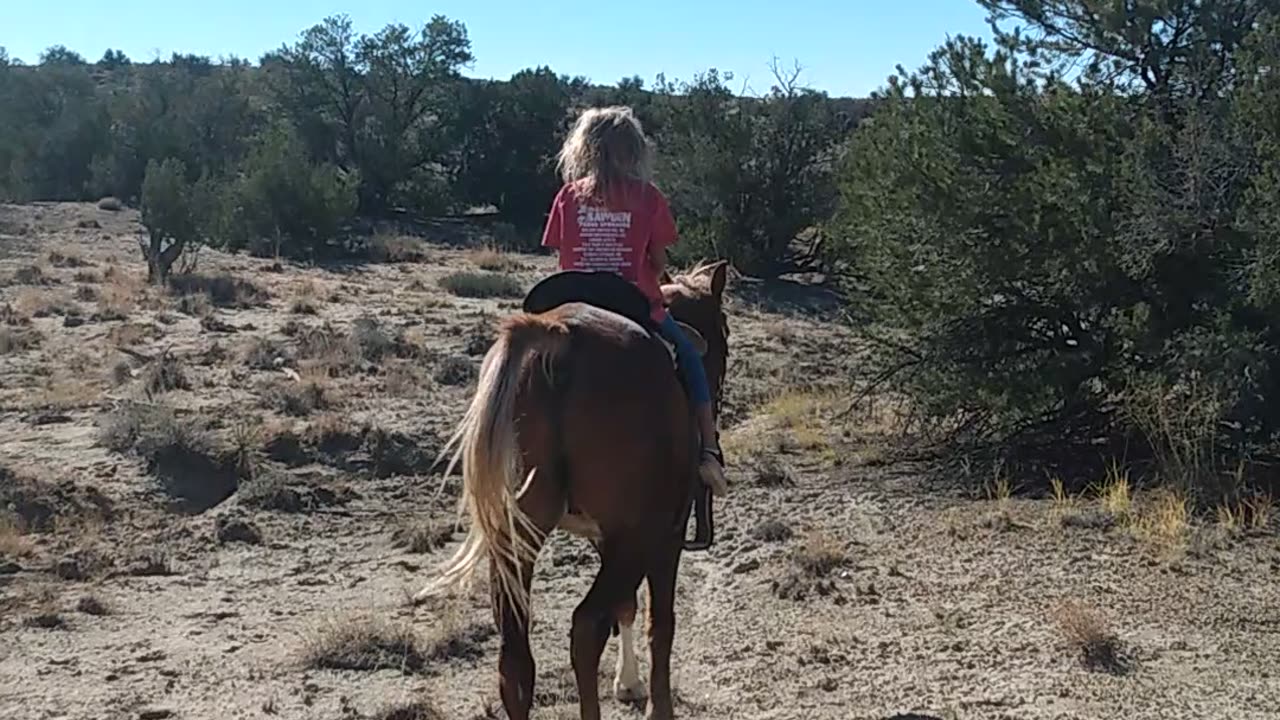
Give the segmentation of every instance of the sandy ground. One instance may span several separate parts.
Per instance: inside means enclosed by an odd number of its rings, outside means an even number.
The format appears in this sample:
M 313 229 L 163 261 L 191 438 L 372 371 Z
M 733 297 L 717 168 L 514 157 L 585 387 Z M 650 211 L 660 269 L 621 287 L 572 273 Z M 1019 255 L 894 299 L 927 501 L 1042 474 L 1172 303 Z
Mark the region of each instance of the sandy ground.
M 442 484 L 430 461 L 466 404 L 492 322 L 518 301 L 461 298 L 442 289 L 439 278 L 484 264 L 527 286 L 552 266 L 547 258 L 493 255 L 440 242 L 395 239 L 397 262 L 323 269 L 204 251 L 186 295 L 146 288 L 136 247 L 137 215 L 72 204 L 0 207 L 0 616 L 0 718 L 503 718 L 496 700 L 496 640 L 483 593 L 417 609 L 406 603 L 461 535 L 448 535 L 456 486 Z M 1187 520 L 1152 495 L 1044 499 L 965 492 L 898 458 L 887 411 L 837 417 L 860 352 L 821 291 L 801 286 L 740 281 L 730 285 L 731 355 L 724 423 L 734 488 L 718 508 L 718 543 L 710 552 L 685 554 L 680 575 L 675 665 L 678 716 L 689 720 L 791 718 L 1280 718 L 1280 556 L 1275 521 Z M 534 584 L 537 718 L 578 717 L 567 648 L 570 614 L 593 578 L 597 558 L 584 541 L 556 534 L 543 554 Z M 644 708 L 608 699 L 606 718 L 640 718 Z M 606 694 L 617 648 L 611 641 L 601 665 Z

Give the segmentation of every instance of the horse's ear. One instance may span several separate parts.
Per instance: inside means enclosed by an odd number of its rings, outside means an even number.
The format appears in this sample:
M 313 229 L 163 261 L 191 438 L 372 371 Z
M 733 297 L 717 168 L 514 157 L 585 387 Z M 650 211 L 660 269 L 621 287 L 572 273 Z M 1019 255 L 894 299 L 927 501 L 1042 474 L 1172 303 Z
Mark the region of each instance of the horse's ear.
M 721 261 L 712 266 L 710 286 L 713 294 L 718 297 L 722 297 L 727 281 L 728 261 Z

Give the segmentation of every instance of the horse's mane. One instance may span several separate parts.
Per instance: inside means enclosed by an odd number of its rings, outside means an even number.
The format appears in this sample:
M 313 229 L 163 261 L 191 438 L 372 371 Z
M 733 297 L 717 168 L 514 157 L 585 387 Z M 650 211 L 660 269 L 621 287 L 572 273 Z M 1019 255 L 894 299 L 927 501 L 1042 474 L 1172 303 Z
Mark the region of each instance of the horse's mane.
M 705 260 L 700 260 L 691 268 L 681 273 L 670 275 L 670 284 L 675 285 L 680 285 L 692 290 L 699 290 L 706 281 L 706 271 L 717 263 Z

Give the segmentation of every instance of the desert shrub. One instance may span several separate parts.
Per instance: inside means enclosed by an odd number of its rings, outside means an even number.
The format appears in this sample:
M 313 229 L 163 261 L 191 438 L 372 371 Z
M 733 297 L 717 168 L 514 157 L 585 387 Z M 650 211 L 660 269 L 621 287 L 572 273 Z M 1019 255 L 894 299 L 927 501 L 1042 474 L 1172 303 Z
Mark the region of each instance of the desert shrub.
M 680 225 L 682 241 L 675 251 L 677 260 L 687 262 L 710 257 L 729 259 L 743 273 L 768 277 L 807 266 L 813 258 L 810 230 L 829 217 L 834 199 L 830 158 L 845 125 L 824 94 L 801 87 L 798 70 L 788 71 L 774 65 L 775 85 L 761 98 L 741 97 L 728 86 L 733 76 L 712 70 L 684 83 L 664 83 L 657 91 L 671 95 L 664 104 L 658 173 Z
M 1219 14 L 1218 3 L 1173 6 L 1144 0 L 1138 11 L 1106 8 L 1093 15 L 1066 13 L 1054 21 L 1032 0 L 983 0 L 984 4 L 1044 33 L 1042 40 L 1001 34 L 996 51 L 963 36 L 940 47 L 919 71 L 892 78 L 874 117 L 855 132 L 839 169 L 840 209 L 830 229 L 832 261 L 860 297 L 866 325 L 879 350 L 874 377 L 906 392 L 930 427 L 969 449 L 1052 466 L 1100 459 L 1099 441 L 1154 460 L 1153 475 L 1205 487 L 1236 461 L 1279 440 L 1278 314 L 1280 201 L 1275 191 L 1280 175 L 1280 79 L 1267 70 L 1280 60 L 1280 32 L 1257 3 L 1243 3 L 1241 14 Z M 1058 70 L 1076 59 L 1084 70 L 1068 82 Z M 1099 477 L 1096 466 L 1078 470 Z
M 523 289 L 518 279 L 505 274 L 482 272 L 460 271 L 442 277 L 439 282 L 441 287 L 452 294 L 462 297 L 473 298 L 517 298 L 523 296 Z
M 155 283 L 163 283 L 168 280 L 173 266 L 185 252 L 199 241 L 201 233 L 197 208 L 198 196 L 205 191 L 188 180 L 186 166 L 181 160 L 170 158 L 160 162 L 153 160 L 148 163 L 142 187 L 141 207 L 143 224 L 147 229 L 147 237 L 138 241 L 148 268 L 148 279 Z
M 331 165 L 314 163 L 294 133 L 284 127 L 273 127 L 263 134 L 246 159 L 242 174 L 220 189 L 212 230 L 221 245 L 233 249 L 246 248 L 258 255 L 312 258 L 330 253 L 329 244 L 337 238 L 344 223 L 350 220 L 355 213 L 357 177 Z

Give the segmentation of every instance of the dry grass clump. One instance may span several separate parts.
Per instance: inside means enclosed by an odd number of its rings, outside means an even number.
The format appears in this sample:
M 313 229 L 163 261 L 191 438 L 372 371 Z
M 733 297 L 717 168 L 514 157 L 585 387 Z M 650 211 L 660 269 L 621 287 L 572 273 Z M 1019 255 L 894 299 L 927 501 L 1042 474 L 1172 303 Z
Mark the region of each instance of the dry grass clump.
M 99 320 L 108 321 L 124 320 L 139 308 L 147 293 L 145 279 L 116 271 L 110 267 L 108 272 L 104 272 L 102 285 L 100 289 L 96 315 Z
M 166 350 L 162 353 L 148 365 L 142 375 L 144 389 L 148 396 L 154 396 L 175 390 L 190 390 L 191 385 L 181 362 L 177 357 Z
M 124 204 L 117 198 L 108 196 L 101 199 L 97 202 L 97 207 L 102 210 L 112 212 L 118 212 L 124 209 Z
M 105 616 L 111 614 L 111 609 L 110 605 L 95 595 L 89 594 L 79 598 L 76 605 L 76 611 L 93 616 Z
M 92 267 L 92 263 L 85 260 L 79 254 L 72 251 L 64 252 L 56 249 L 49 252 L 47 257 L 49 264 L 55 267 L 72 269 L 79 268 Z
M 1273 515 L 1274 501 L 1269 494 L 1262 493 L 1254 495 L 1221 502 L 1216 508 L 1215 513 L 1219 527 L 1229 533 L 1252 532 L 1262 532 L 1270 527 Z
M 66 619 L 62 614 L 58 604 L 56 594 L 49 588 L 43 588 L 33 599 L 31 614 L 23 619 L 23 626 L 30 628 L 57 630 L 67 629 L 69 625 Z
M 426 663 L 427 653 L 422 640 L 409 625 L 374 619 L 360 619 L 333 623 L 323 628 L 307 640 L 303 658 L 308 667 L 322 669 L 375 671 L 384 669 L 399 670 L 407 673 L 421 671 Z
M 61 368 L 45 378 L 32 398 L 31 406 L 53 410 L 60 410 L 90 406 L 96 403 L 100 396 L 100 389 L 96 383 L 88 379 L 84 375 Z
M 304 417 L 332 407 L 337 402 L 327 377 L 316 373 L 310 373 L 299 381 L 288 379 L 282 379 L 267 381 L 261 385 L 259 391 L 264 407 L 272 408 L 286 415 L 297 417 Z
M 290 363 L 290 353 L 284 344 L 273 338 L 261 336 L 252 337 L 243 350 L 242 355 L 244 364 L 253 369 L 262 371 L 277 369 Z
M 721 440 L 726 456 L 751 462 L 768 462 L 771 457 L 781 454 L 814 453 L 822 461 L 833 462 L 837 460 L 830 436 L 830 416 L 834 402 L 830 393 L 824 394 L 813 391 L 794 389 L 775 394 L 752 413 L 751 418 L 727 431 Z
M 436 521 L 417 519 L 413 519 L 406 522 L 394 531 L 392 537 L 394 544 L 413 553 L 428 553 L 443 547 L 452 540 L 454 532 L 453 524 Z
M 12 275 L 8 284 L 16 285 L 45 286 L 51 285 L 56 283 L 56 279 L 51 277 L 43 268 L 37 265 L 29 265 L 17 269 Z
M 458 386 L 465 385 L 475 379 L 479 373 L 476 365 L 471 359 L 461 356 L 449 356 L 444 358 L 436 368 L 433 374 L 434 380 L 441 385 L 450 386 Z
M 358 617 L 327 623 L 310 636 L 305 643 L 303 658 L 306 665 L 313 668 L 371 671 L 389 669 L 410 673 L 426 671 L 430 662 L 441 663 L 456 659 L 473 660 L 483 655 L 485 642 L 495 634 L 492 624 L 466 621 L 455 608 L 450 607 L 440 614 L 438 623 L 426 637 L 420 636 L 409 625 L 380 618 Z
M 24 532 L 17 519 L 6 514 L 0 516 L 0 560 L 26 557 L 33 551 L 34 545 L 29 537 Z
M 354 426 L 350 419 L 334 413 L 327 413 L 319 416 L 306 427 L 303 433 L 303 441 L 325 453 L 344 452 L 358 448 L 363 442 L 369 428 L 361 426 Z
M 384 374 L 383 380 L 385 391 L 388 395 L 395 397 L 410 397 L 416 395 L 425 383 L 421 368 L 415 363 L 411 361 L 394 364 L 387 368 Z
M 753 470 L 755 484 L 761 487 L 772 488 L 796 486 L 797 476 L 795 470 L 780 459 L 776 454 L 763 455 L 755 462 Z
M 248 280 L 225 273 L 210 275 L 193 273 L 174 275 L 169 282 L 169 290 L 172 295 L 179 297 L 198 295 L 205 296 L 212 305 L 225 308 L 250 308 L 265 305 L 270 299 L 269 293 Z
M 1141 511 L 1131 518 L 1130 527 L 1136 536 L 1165 551 L 1176 552 L 1185 548 L 1190 531 L 1191 506 L 1187 497 L 1183 492 L 1172 489 L 1163 489 L 1154 493 L 1149 502 L 1144 504 Z
M 819 532 L 811 532 L 793 552 L 792 559 L 796 566 L 809 576 L 818 578 L 825 577 L 848 563 L 848 558 L 844 545 L 830 535 Z
M 794 534 L 792 530 L 785 522 L 775 519 L 768 519 L 757 524 L 748 532 L 752 538 L 763 542 L 783 542 L 792 538 Z
M 125 563 L 125 572 L 129 575 L 137 577 L 162 577 L 174 575 L 176 572 L 169 554 L 160 548 L 153 548 L 138 552 Z
M 308 279 L 301 283 L 296 289 L 295 295 L 291 301 L 289 310 L 292 314 L 301 315 L 317 315 L 322 301 L 321 295 L 315 282 Z
M 73 301 L 69 293 L 64 290 L 38 290 L 33 288 L 20 290 L 14 299 L 14 308 L 16 312 L 27 317 L 40 318 L 81 314 L 79 308 Z
M 388 233 L 377 233 L 368 243 L 368 250 L 370 258 L 376 262 L 391 263 L 415 263 L 426 262 L 428 258 L 425 242 L 419 238 Z
M 38 347 L 43 340 L 42 334 L 32 328 L 0 326 L 0 355 L 6 355 L 20 353 Z
M 522 285 L 517 279 L 509 275 L 497 273 L 465 271 L 458 271 L 442 277 L 439 281 L 440 286 L 449 293 L 460 297 L 481 299 L 496 298 L 521 298 L 524 292 Z
M 1101 613 L 1085 604 L 1077 601 L 1066 601 L 1054 611 L 1055 621 L 1064 639 L 1086 668 L 1115 673 L 1123 673 L 1128 665 L 1123 655 L 1122 643 Z
M 469 255 L 470 262 L 481 270 L 492 272 L 507 272 L 519 269 L 520 265 L 518 259 L 493 246 L 489 246 L 472 250 Z
M 128 322 L 112 327 L 107 336 L 109 342 L 116 347 L 129 347 L 138 345 L 148 340 L 155 340 L 162 336 L 162 331 L 158 326 L 148 323 L 138 323 Z

